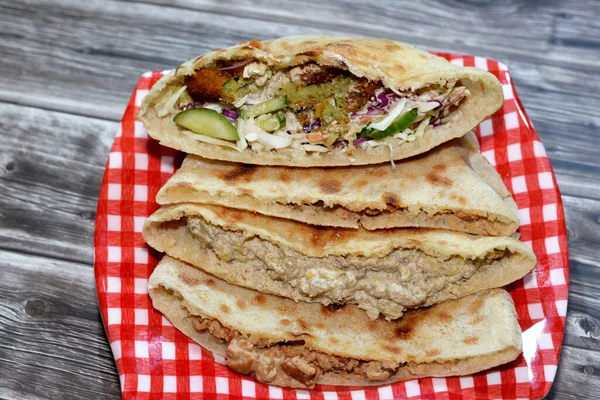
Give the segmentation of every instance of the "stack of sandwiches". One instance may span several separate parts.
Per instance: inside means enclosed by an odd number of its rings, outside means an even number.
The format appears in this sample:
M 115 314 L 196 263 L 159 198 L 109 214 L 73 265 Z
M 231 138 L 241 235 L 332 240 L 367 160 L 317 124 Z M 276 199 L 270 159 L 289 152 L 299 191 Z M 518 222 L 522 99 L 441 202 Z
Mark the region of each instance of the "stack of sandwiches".
M 518 217 L 516 205 L 495 169 L 481 155 L 472 128 L 499 109 L 503 102 L 501 85 L 492 74 L 473 68 L 459 67 L 405 44 L 384 40 L 305 36 L 263 42 L 253 41 L 207 53 L 189 61 L 161 79 L 146 96 L 140 116 L 149 134 L 166 146 L 189 153 L 182 165 L 158 193 L 156 200 L 161 207 L 145 222 L 144 241 L 165 255 L 149 279 L 149 291 L 154 306 L 191 339 L 224 358 L 227 366 L 240 373 L 253 375 L 258 381 L 283 387 L 312 388 L 317 384 L 376 385 L 419 377 L 466 375 L 510 362 L 521 354 L 521 333 L 511 297 L 502 287 L 526 275 L 537 263 L 530 249 L 517 240 Z

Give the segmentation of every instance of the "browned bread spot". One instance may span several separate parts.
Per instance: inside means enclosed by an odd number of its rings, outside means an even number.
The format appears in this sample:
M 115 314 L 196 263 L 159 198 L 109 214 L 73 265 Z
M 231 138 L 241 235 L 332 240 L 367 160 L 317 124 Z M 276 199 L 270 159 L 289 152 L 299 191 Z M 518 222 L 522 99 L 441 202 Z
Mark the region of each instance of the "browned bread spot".
M 323 306 L 320 307 L 320 312 L 324 317 L 328 317 L 332 314 L 340 310 L 345 306 L 342 305 L 330 304 L 326 306 L 321 305 Z
M 468 324 L 471 325 L 476 325 L 483 321 L 484 317 L 481 315 L 479 315 L 469 321 Z
M 241 188 L 240 191 L 241 194 L 249 196 L 253 196 L 254 192 L 252 190 L 244 188 Z
M 394 336 L 398 338 L 399 339 L 407 339 L 411 337 L 413 333 L 412 328 L 413 327 L 406 325 L 396 327 L 393 332 Z
M 264 295 L 260 294 L 259 294 L 254 297 L 255 302 L 261 305 L 264 305 L 266 302 L 266 297 Z
M 468 311 L 469 313 L 474 314 L 481 308 L 483 304 L 483 300 L 479 298 L 478 298 L 469 306 Z
M 239 309 L 246 309 L 248 305 L 247 304 L 247 303 L 240 299 L 238 299 L 237 301 L 236 299 L 236 304 Z
M 383 198 L 386 204 L 395 208 L 399 208 L 401 204 L 398 195 L 391 193 L 388 192 L 383 194 Z
M 452 321 L 453 319 L 452 315 L 446 312 L 442 312 L 438 314 L 438 316 L 441 321 L 448 322 Z
M 466 344 L 476 344 L 479 342 L 479 338 L 475 336 L 468 336 L 463 339 L 462 342 Z
M 447 169 L 447 165 L 443 164 L 438 164 L 432 167 L 432 169 L 436 172 L 440 173 L 446 171 Z
M 214 287 L 216 284 L 215 280 L 211 279 L 209 279 L 206 281 L 206 285 L 212 287 Z
M 185 273 L 181 273 L 178 275 L 180 280 L 186 284 L 191 286 L 195 286 L 201 283 L 201 280 L 194 278 Z
M 332 194 L 337 193 L 341 190 L 341 186 L 340 182 L 333 180 L 321 180 L 319 183 L 319 187 L 322 192 L 326 194 Z
M 442 352 L 438 349 L 433 349 L 431 350 L 427 350 L 425 353 L 427 357 L 435 357 L 437 356 Z
M 441 174 L 431 171 L 428 175 L 427 173 L 426 179 L 431 183 L 435 185 L 443 186 L 447 187 L 451 187 L 453 182 L 450 178 Z
M 279 180 L 284 183 L 289 183 L 291 180 L 291 178 L 289 174 L 285 172 L 284 172 L 280 174 L 279 175 Z
M 297 322 L 302 329 L 304 330 L 308 330 L 308 324 L 302 319 L 298 319 Z
M 251 181 L 252 176 L 256 171 L 257 167 L 254 165 L 245 164 L 241 164 L 230 171 L 224 171 L 224 173 L 221 173 L 217 176 L 221 179 L 229 183 L 234 183 L 238 180 L 242 180 L 246 182 Z
M 391 353 L 397 354 L 401 354 L 402 353 L 402 349 L 398 348 L 400 347 L 390 345 L 388 344 L 384 344 L 383 347 L 385 349 Z
M 220 311 L 226 314 L 229 314 L 231 312 L 230 308 L 226 305 L 225 304 L 221 304 L 219 307 Z
M 261 48 L 261 42 L 257 40 L 250 40 L 252 41 L 248 42 L 248 46 L 255 48 Z

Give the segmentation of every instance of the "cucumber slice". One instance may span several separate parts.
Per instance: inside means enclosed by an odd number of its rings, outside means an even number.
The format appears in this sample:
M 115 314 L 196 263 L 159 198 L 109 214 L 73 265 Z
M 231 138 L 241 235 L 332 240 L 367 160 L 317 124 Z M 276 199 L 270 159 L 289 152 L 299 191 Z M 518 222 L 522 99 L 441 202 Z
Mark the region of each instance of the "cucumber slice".
M 362 130 L 358 136 L 361 137 L 369 137 L 373 139 L 378 140 L 390 136 L 407 128 L 417 119 L 418 115 L 418 109 L 415 108 L 397 117 L 388 128 L 383 131 L 367 127 Z
M 233 141 L 239 140 L 239 136 L 235 127 L 221 114 L 214 110 L 203 108 L 192 108 L 179 113 L 174 117 L 173 121 L 179 125 L 195 133 L 216 138 Z
M 284 115 L 282 112 L 278 112 L 275 114 L 265 114 L 258 117 L 255 120 L 256 125 L 265 131 L 272 132 L 281 128 L 285 127 L 286 120 Z
M 241 111 L 242 118 L 247 119 L 255 117 L 261 115 L 278 111 L 284 109 L 287 105 L 287 96 L 283 94 L 283 96 L 253 105 Z

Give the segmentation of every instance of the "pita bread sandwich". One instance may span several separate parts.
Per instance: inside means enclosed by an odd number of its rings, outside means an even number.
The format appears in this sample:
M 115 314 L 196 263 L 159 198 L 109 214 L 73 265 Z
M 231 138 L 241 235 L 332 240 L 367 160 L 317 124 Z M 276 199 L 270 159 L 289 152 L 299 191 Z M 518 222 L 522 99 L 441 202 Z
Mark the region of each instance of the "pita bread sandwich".
M 512 299 L 506 291 L 496 288 L 424 309 L 408 312 L 398 321 L 389 322 L 382 318 L 372 321 L 356 306 L 327 307 L 314 303 L 301 303 L 235 286 L 174 259 L 166 255 L 149 278 L 149 291 L 154 307 L 164 314 L 179 330 L 210 351 L 225 358 L 225 364 L 239 373 L 253 375 L 258 381 L 277 386 L 297 388 L 312 388 L 316 384 L 349 385 L 378 385 L 420 377 L 438 377 L 470 374 L 512 361 L 521 353 L 521 333 Z
M 477 236 L 444 230 L 403 228 L 373 230 L 320 227 L 231 208 L 193 203 L 184 203 L 164 206 L 149 217 L 143 229 L 143 237 L 150 246 L 173 257 L 193 265 L 230 283 L 263 292 L 290 298 L 297 301 L 319 302 L 325 305 L 352 303 L 365 310 L 373 320 L 381 314 L 390 319 L 399 318 L 406 308 L 422 307 L 471 294 L 486 289 L 503 286 L 522 277 L 534 267 L 536 258 L 528 247 L 513 238 Z
M 480 69 L 456 66 L 443 59 L 405 44 L 388 40 L 343 38 L 330 36 L 297 36 L 262 42 L 254 40 L 233 47 L 215 50 L 190 60 L 162 78 L 144 99 L 140 117 L 150 135 L 166 146 L 211 159 L 263 165 L 287 165 L 299 167 L 361 165 L 402 159 L 425 152 L 442 143 L 464 135 L 500 108 L 503 103 L 501 84 L 493 75 Z
M 186 202 L 211 204 L 247 210 L 277 217 L 291 219 L 315 225 L 357 228 L 361 226 L 369 230 L 402 227 L 417 227 L 436 228 L 492 236 L 508 236 L 515 232 L 518 226 L 517 206 L 496 171 L 479 152 L 477 139 L 470 133 L 464 137 L 451 141 L 422 155 L 401 161 L 393 167 L 388 163 L 368 166 L 297 168 L 281 166 L 256 166 L 211 160 L 192 155 L 185 159 L 182 166 L 157 194 L 157 202 L 162 205 Z

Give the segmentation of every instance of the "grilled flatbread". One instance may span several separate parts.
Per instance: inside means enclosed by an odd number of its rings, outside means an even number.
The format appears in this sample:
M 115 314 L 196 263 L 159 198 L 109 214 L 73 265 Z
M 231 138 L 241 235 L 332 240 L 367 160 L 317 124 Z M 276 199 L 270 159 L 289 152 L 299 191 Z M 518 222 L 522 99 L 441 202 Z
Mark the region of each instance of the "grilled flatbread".
M 276 166 L 255 166 L 205 159 L 191 154 L 185 159 L 182 166 L 157 194 L 157 202 L 164 205 L 185 202 L 212 204 L 242 209 L 316 225 L 355 228 L 361 226 L 369 230 L 400 227 L 419 227 L 436 228 L 492 236 L 508 236 L 515 232 L 518 226 L 517 206 L 496 171 L 479 152 L 476 137 L 471 133 L 462 138 L 454 140 L 420 156 L 398 162 L 394 169 L 389 163 L 372 166 L 323 168 L 299 168 Z
M 313 303 L 299 303 L 277 296 L 267 295 L 232 285 L 166 255 L 149 279 L 149 291 L 154 307 L 164 314 L 175 326 L 205 348 L 225 358 L 226 365 L 240 373 L 254 375 L 258 381 L 278 386 L 298 388 L 312 388 L 315 384 L 354 385 L 377 385 L 421 377 L 435 377 L 471 374 L 514 360 L 521 352 L 521 333 L 511 296 L 502 289 L 489 290 L 420 310 L 407 312 L 400 321 L 388 322 L 381 318 L 372 322 L 361 309 L 351 305 L 335 308 Z
M 361 165 L 397 160 L 423 153 L 442 143 L 464 135 L 502 106 L 503 96 L 500 83 L 492 74 L 475 68 L 456 66 L 443 59 L 405 44 L 387 40 L 342 38 L 330 36 L 300 36 L 282 38 L 266 42 L 250 41 L 228 48 L 215 50 L 188 61 L 161 79 L 144 99 L 140 117 L 150 135 L 166 146 L 211 159 L 266 165 L 285 165 L 299 167 Z
M 233 284 L 302 301 L 319 302 L 326 305 L 331 304 L 353 303 L 366 310 L 369 316 L 374 319 L 381 313 L 391 320 L 400 317 L 405 309 L 427 306 L 451 299 L 465 296 L 484 289 L 503 286 L 522 277 L 534 267 L 536 260 L 530 249 L 518 241 L 508 237 L 486 237 L 441 230 L 401 228 L 370 231 L 363 229 L 350 229 L 313 226 L 295 221 L 212 205 L 184 203 L 163 207 L 148 218 L 142 234 L 150 246 L 173 257 L 189 263 Z

